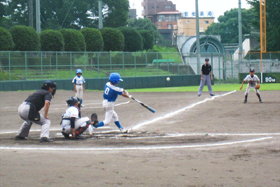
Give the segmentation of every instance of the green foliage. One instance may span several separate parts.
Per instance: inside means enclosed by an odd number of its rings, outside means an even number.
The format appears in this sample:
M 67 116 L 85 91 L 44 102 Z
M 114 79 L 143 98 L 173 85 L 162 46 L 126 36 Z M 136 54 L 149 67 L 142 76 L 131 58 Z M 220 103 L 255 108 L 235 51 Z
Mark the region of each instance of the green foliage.
M 266 13 L 267 11 L 266 17 L 267 47 L 267 51 L 280 51 L 280 21 L 279 16 L 280 8 L 280 4 L 279 0 L 267 0 L 266 3 Z M 253 14 L 254 16 L 252 22 L 254 27 L 259 29 L 260 27 L 260 7 L 259 0 L 247 0 L 249 4 L 251 4 L 253 8 Z
M 124 36 L 125 44 L 124 51 L 128 52 L 139 51 L 143 50 L 143 39 L 140 33 L 136 30 L 132 28 L 124 27 L 120 27 L 119 29 L 122 33 Z
M 208 28 L 205 33 L 205 34 L 210 35 L 220 35 L 221 37 L 221 42 L 224 43 L 238 43 L 238 10 L 239 9 L 235 8 L 225 12 L 224 15 L 218 17 L 218 23 L 212 23 Z M 242 9 L 242 33 L 245 34 L 250 34 L 250 32 L 252 24 L 252 20 L 254 19 L 253 11 L 255 11 L 252 9 Z
M 60 31 L 63 36 L 65 44 L 64 49 L 66 51 L 85 51 L 86 49 L 86 45 L 85 40 L 83 34 L 79 31 L 72 29 L 63 29 Z
M 92 28 L 84 28 L 86 29 L 82 29 L 81 31 L 85 39 L 86 45 L 86 51 L 102 51 L 104 46 L 104 43 L 103 38 L 100 31 L 96 29 Z
M 142 30 L 138 32 L 141 34 L 141 35 L 143 39 L 143 48 L 144 50 L 148 50 L 153 48 L 154 40 L 154 36 L 151 31 L 146 30 Z
M 14 43 L 12 37 L 12 36 L 9 31 L 2 27 L 0 27 L 0 51 L 3 51 L 10 50 L 14 47 Z
M 14 75 L 10 75 L 10 79 L 9 77 L 9 73 L 2 71 L 0 71 L 0 81 L 10 80 L 8 79 L 13 80 L 20 80 L 20 78 L 19 78 Z
M 123 51 L 124 49 L 124 37 L 122 33 L 119 29 L 111 28 L 104 28 L 100 30 L 104 41 L 104 51 Z
M 23 25 L 16 25 L 18 26 L 13 26 L 10 30 L 11 36 L 12 34 L 13 42 L 15 43 L 14 50 L 19 51 L 36 51 L 40 50 L 40 41 L 39 37 L 34 28 L 25 26 Z
M 64 49 L 64 40 L 63 36 L 59 31 L 49 30 L 45 30 L 40 34 L 41 48 L 42 51 L 63 51 Z
M 123 26 L 126 26 L 127 24 L 129 12 L 129 0 L 103 0 L 103 6 L 106 10 L 106 14 L 104 17 L 104 27 L 110 27 L 115 28 Z

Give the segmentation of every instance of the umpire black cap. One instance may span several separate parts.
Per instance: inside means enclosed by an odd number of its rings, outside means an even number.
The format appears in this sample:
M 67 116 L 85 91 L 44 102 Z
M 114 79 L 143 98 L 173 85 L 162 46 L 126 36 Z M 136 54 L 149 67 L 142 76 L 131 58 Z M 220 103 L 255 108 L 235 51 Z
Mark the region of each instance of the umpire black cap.
M 209 58 L 205 58 L 205 61 L 209 61 Z

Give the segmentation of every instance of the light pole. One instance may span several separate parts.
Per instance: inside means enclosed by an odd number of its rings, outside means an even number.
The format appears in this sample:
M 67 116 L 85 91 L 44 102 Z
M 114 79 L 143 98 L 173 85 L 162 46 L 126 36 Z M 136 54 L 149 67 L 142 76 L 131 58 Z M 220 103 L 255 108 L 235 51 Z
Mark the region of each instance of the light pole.
M 40 0 L 36 0 L 36 30 L 39 35 L 41 32 L 41 27 L 40 12 Z
M 102 0 L 100 0 L 98 1 L 99 13 L 99 24 L 98 28 L 101 29 L 103 28 L 102 12 Z
M 32 27 L 33 27 L 33 0 L 29 0 L 28 8 L 29 16 L 29 26 Z
M 196 48 L 197 62 L 197 74 L 200 75 L 200 41 L 199 26 L 199 13 L 198 4 L 198 0 L 196 0 L 196 5 L 195 3 L 196 9 L 196 46 L 197 50 Z
M 242 22 L 241 7 L 241 0 L 239 0 L 238 16 L 238 20 L 239 34 L 239 58 L 238 56 L 239 60 L 239 63 L 241 63 L 243 58 L 243 51 L 242 36 Z

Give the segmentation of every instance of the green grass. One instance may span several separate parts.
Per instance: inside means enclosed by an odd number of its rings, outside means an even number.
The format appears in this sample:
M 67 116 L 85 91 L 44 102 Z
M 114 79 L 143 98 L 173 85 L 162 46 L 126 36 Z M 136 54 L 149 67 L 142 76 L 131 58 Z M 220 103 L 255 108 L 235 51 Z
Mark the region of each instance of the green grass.
M 197 92 L 199 86 L 189 86 L 185 87 L 171 87 L 157 88 L 153 88 L 135 89 L 130 89 L 127 91 L 132 92 Z M 224 84 L 220 85 L 213 85 L 212 87 L 214 92 L 223 91 L 231 91 L 235 90 L 239 91 L 240 89 L 241 84 Z M 260 92 L 261 91 L 267 91 L 276 90 L 280 90 L 280 83 L 274 83 L 270 84 L 261 84 Z M 244 85 L 242 91 L 245 91 L 247 85 Z M 204 88 L 204 91 L 208 91 L 208 89 L 206 85 Z

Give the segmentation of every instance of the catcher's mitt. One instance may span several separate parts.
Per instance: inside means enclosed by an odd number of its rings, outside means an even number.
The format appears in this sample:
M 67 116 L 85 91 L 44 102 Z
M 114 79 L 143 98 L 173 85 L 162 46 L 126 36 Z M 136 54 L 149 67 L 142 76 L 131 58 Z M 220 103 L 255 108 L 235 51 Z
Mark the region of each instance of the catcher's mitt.
M 260 87 L 259 83 L 258 85 L 256 85 L 255 89 L 259 89 Z
M 99 123 L 97 114 L 95 113 L 94 112 L 91 116 L 91 125 L 94 125 L 92 126 L 97 127 Z

